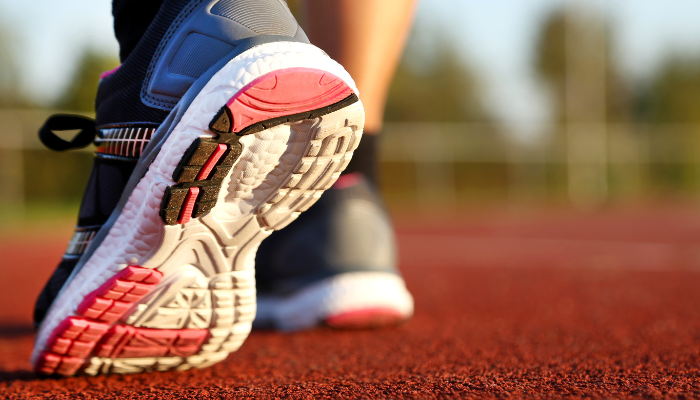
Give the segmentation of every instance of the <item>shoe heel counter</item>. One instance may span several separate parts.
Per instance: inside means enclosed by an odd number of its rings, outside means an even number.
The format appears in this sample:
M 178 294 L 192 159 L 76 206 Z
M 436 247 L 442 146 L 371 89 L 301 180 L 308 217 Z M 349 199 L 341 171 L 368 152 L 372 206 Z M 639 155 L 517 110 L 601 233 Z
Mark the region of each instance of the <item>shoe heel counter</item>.
M 148 106 L 168 111 L 172 110 L 177 103 L 197 79 L 223 59 L 230 59 L 253 47 L 266 43 L 281 41 L 291 41 L 308 43 L 308 39 L 283 0 L 205 0 L 194 2 L 183 10 L 172 24 L 159 45 L 151 62 L 141 90 L 141 101 Z

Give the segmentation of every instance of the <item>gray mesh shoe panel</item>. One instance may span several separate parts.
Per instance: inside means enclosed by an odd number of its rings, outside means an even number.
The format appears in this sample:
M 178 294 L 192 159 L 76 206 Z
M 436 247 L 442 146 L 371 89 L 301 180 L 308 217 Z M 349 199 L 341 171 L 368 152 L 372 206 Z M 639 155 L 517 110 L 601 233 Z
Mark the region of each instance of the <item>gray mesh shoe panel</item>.
M 197 78 L 201 75 L 219 60 L 234 49 L 233 45 L 208 36 L 193 32 L 189 34 L 173 59 L 169 67 L 171 73 Z
M 277 35 L 293 37 L 296 33 L 297 29 L 297 24 L 286 6 L 279 0 L 221 0 L 214 5 L 211 9 L 211 14 L 221 16 L 237 22 L 258 34 L 263 35 Z

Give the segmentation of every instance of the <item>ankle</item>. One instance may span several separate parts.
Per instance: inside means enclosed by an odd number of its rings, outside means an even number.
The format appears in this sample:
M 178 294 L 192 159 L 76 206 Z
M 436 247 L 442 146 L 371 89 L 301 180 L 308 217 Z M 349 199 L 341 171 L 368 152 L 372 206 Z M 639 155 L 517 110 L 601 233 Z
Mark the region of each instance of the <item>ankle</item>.
M 378 135 L 376 134 L 364 133 L 359 146 L 355 151 L 352 159 L 341 175 L 342 176 L 359 173 L 362 174 L 367 181 L 374 186 L 377 186 L 378 182 Z

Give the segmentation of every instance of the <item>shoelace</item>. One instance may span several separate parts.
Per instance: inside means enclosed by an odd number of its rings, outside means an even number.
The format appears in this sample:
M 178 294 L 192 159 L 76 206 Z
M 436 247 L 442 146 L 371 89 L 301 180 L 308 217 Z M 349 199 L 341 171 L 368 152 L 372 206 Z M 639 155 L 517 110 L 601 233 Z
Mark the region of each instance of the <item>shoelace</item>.
M 39 138 L 44 145 L 51 150 L 60 151 L 86 147 L 92 143 L 96 135 L 95 121 L 90 118 L 78 115 L 64 114 L 55 114 L 48 118 L 44 125 L 39 129 Z M 67 141 L 56 135 L 53 131 L 77 130 L 81 130 L 71 141 Z

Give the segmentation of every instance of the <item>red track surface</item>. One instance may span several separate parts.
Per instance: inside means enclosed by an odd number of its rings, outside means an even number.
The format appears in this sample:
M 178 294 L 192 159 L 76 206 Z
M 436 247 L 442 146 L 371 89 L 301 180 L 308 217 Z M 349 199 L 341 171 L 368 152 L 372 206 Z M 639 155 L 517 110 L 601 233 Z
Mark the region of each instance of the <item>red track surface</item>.
M 399 224 L 403 272 L 417 302 L 414 320 L 400 327 L 381 330 L 345 331 L 323 328 L 297 334 L 255 331 L 241 349 L 217 367 L 196 371 L 57 379 L 40 379 L 31 374 L 28 360 L 33 340 L 29 317 L 34 298 L 63 249 L 64 242 L 53 237 L 33 238 L 43 244 L 40 252 L 25 239 L 5 240 L 0 248 L 0 281 L 5 285 L 0 294 L 0 397 L 97 398 L 190 398 L 315 396 L 339 397 L 518 396 L 700 397 L 700 212 L 659 210 L 598 215 L 546 215 L 514 218 L 500 214 L 454 221 L 413 221 Z

